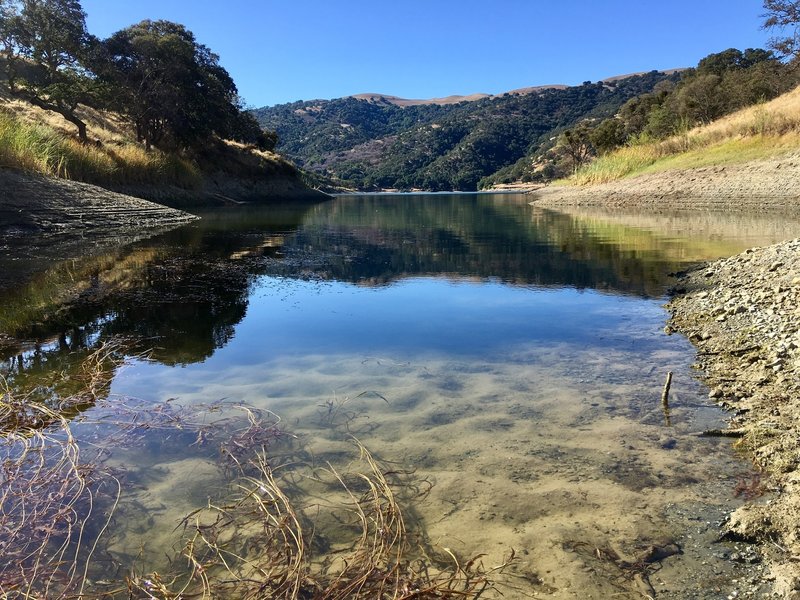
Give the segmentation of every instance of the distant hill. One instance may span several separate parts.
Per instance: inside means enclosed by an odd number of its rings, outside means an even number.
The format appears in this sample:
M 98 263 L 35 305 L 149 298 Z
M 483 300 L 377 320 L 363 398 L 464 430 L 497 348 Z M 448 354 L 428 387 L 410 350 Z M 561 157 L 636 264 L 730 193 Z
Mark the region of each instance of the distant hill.
M 389 95 L 370 93 L 363 93 L 350 96 L 348 97 L 375 103 L 379 103 L 392 104 L 400 107 L 426 105 L 446 105 L 457 104 L 463 102 L 471 102 L 488 98 L 497 97 L 490 94 L 478 93 L 467 95 L 453 95 L 442 98 L 424 99 L 407 99 Z M 570 86 L 560 84 L 529 87 L 512 90 L 505 93 L 510 94 L 518 94 L 522 95 L 526 94 L 537 93 L 551 89 L 565 89 Z
M 435 105 L 444 105 L 455 104 L 467 101 L 474 101 L 489 97 L 489 94 L 481 94 L 479 93 L 466 96 L 458 95 L 454 95 L 443 98 L 425 99 L 407 99 L 389 95 L 368 93 L 349 96 L 358 100 L 365 100 L 369 102 L 381 104 L 381 103 L 390 104 L 402 107 L 434 104 Z
M 277 132 L 280 141 L 277 149 L 308 171 L 320 173 L 355 189 L 475 190 L 479 182 L 549 144 L 562 131 L 586 119 L 601 119 L 611 116 L 629 99 L 651 91 L 660 81 L 679 79 L 679 70 L 620 76 L 578 86 L 550 85 L 518 89 L 499 95 L 478 94 L 425 100 L 410 100 L 382 94 L 361 94 L 340 99 L 303 101 L 257 109 L 252 112 L 262 126 Z

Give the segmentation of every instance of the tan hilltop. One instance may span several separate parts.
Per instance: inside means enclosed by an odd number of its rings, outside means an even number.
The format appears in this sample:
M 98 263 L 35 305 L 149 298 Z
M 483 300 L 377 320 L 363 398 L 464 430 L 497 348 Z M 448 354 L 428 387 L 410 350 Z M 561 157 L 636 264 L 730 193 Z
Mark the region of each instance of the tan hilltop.
M 363 93 L 350 96 L 349 97 L 374 103 L 380 103 L 391 104 L 403 107 L 430 104 L 443 105 L 454 104 L 466 101 L 477 101 L 491 96 L 491 95 L 478 93 L 464 96 L 458 95 L 454 95 L 442 98 L 426 99 L 407 99 L 390 95 L 375 93 Z
M 387 94 L 375 93 L 363 93 L 352 95 L 347 97 L 375 103 L 391 104 L 402 107 L 432 104 L 437 105 L 447 105 L 481 100 L 487 98 L 494 98 L 506 95 L 524 95 L 541 93 L 548 90 L 562 90 L 571 87 L 565 84 L 548 84 L 543 85 L 524 87 L 515 89 L 499 94 L 474 93 L 467 95 L 452 95 L 440 98 L 422 99 L 409 99 Z M 600 83 L 611 83 L 635 76 L 646 74 L 645 72 L 639 72 L 609 77 L 601 80 Z M 685 70 L 681 68 L 660 71 L 668 75 Z

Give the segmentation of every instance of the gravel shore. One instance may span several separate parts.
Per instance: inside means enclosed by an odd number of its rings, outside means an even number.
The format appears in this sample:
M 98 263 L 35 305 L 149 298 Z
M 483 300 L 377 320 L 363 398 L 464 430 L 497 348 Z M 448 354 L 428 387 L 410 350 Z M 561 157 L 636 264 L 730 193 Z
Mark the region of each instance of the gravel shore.
M 672 316 L 667 328 L 685 334 L 698 349 L 698 366 L 710 389 L 710 397 L 732 412 L 729 435 L 737 437 L 736 446 L 749 454 L 763 474 L 743 483 L 741 493 L 753 500 L 730 517 L 728 536 L 759 542 L 770 570 L 776 594 L 782 598 L 800 599 L 800 238 L 764 248 L 751 249 L 741 254 L 705 265 L 681 276 L 672 299 L 667 306 Z

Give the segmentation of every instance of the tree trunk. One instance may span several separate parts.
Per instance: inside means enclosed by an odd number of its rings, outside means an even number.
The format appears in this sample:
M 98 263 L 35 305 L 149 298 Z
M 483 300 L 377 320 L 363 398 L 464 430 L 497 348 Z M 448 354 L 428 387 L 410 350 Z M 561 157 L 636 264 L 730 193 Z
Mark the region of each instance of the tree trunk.
M 81 143 L 88 143 L 87 128 L 85 123 L 80 119 L 71 111 L 64 110 L 64 111 L 60 113 L 66 120 L 75 125 L 78 130 L 78 136 Z
M 88 143 L 87 129 L 86 125 L 73 111 L 59 105 L 50 103 L 33 94 L 27 92 L 17 91 L 11 93 L 17 97 L 23 99 L 40 108 L 59 114 L 72 124 L 76 126 L 81 143 Z

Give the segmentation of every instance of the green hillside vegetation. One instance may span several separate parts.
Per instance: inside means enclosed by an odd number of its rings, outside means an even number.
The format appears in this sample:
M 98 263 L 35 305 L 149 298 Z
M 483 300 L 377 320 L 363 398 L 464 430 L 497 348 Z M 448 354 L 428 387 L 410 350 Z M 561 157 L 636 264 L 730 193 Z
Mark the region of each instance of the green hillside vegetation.
M 279 149 L 306 169 L 326 174 L 358 189 L 475 190 L 484 178 L 549 144 L 554 136 L 585 119 L 599 120 L 614 115 L 626 101 L 652 90 L 660 82 L 678 81 L 678 75 L 654 72 L 613 81 L 590 83 L 564 89 L 547 89 L 528 94 L 510 94 L 450 105 L 427 104 L 401 107 L 388 101 L 348 98 L 299 102 L 260 109 L 252 112 L 263 127 L 277 132 L 280 140 Z
M 645 166 L 675 145 L 674 136 L 683 137 L 694 128 L 751 105 L 763 104 L 800 84 L 800 73 L 794 61 L 765 49 L 730 49 L 704 57 L 696 67 L 667 75 L 656 72 L 561 89 L 548 89 L 528 94 L 510 94 L 451 105 L 430 104 L 399 106 L 389 100 L 349 98 L 300 102 L 255 110 L 254 114 L 262 125 L 279 133 L 280 149 L 307 169 L 336 179 L 356 189 L 476 190 L 516 182 L 546 182 L 571 175 L 580 170 L 585 173 L 618 169 L 608 165 L 621 160 Z M 595 171 L 582 169 L 587 163 L 621 149 L 611 158 L 598 162 Z
M 797 152 L 800 148 L 800 86 L 775 99 L 746 108 L 706 125 L 702 125 L 666 138 L 646 140 L 624 146 L 600 156 L 578 169 L 574 176 L 563 181 L 568 184 L 587 185 L 607 182 L 629 176 L 673 169 L 681 169 L 728 164 L 752 160 L 771 158 Z
M 112 187 L 147 185 L 179 187 L 189 191 L 201 188 L 207 175 L 222 173 L 235 177 L 262 179 L 275 175 L 299 177 L 292 165 L 272 152 L 276 139 L 274 133 L 265 131 L 242 106 L 235 84 L 211 50 L 197 42 L 193 34 L 182 25 L 166 21 L 142 21 L 101 40 L 86 31 L 85 14 L 78 0 L 0 0 L 0 166 L 25 170 Z
M 510 179 L 539 170 L 547 159 L 558 160 L 559 153 L 563 162 L 561 175 L 570 170 L 576 174 L 576 182 L 586 183 L 606 181 L 647 167 L 657 160 L 680 153 L 703 150 L 704 156 L 698 156 L 696 162 L 713 165 L 715 160 L 730 160 L 723 153 L 709 154 L 706 150 L 724 140 L 731 142 L 731 136 L 774 135 L 780 136 L 792 129 L 793 118 L 785 106 L 776 113 L 778 104 L 766 103 L 796 86 L 800 80 L 800 74 L 793 62 L 783 63 L 770 51 L 760 49 L 728 50 L 703 58 L 695 69 L 687 70 L 676 85 L 659 85 L 651 92 L 630 100 L 612 117 L 599 122 L 582 121 L 578 126 L 563 133 L 554 149 L 547 155 L 538 156 L 517 165 L 518 169 L 509 173 Z M 722 135 L 719 127 L 711 136 L 704 127 L 721 118 L 748 106 L 758 106 L 750 117 Z M 744 143 L 740 141 L 728 146 L 728 153 L 743 158 L 755 156 L 753 142 Z

